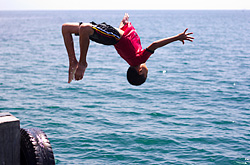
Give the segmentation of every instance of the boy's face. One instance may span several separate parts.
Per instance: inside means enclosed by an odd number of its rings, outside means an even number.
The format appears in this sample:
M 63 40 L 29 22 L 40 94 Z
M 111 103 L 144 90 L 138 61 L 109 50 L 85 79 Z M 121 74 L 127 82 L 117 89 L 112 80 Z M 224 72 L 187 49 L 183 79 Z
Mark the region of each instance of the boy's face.
M 145 63 L 141 64 L 138 68 L 138 70 L 137 70 L 139 75 L 144 75 L 145 78 L 147 78 L 148 69 Z

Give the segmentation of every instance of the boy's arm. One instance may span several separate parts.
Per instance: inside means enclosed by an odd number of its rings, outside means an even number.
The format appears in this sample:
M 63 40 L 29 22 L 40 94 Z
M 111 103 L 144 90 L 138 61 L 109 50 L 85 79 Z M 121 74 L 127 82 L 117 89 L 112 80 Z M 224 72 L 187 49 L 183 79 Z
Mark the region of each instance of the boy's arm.
M 184 40 L 187 40 L 192 42 L 194 38 L 189 36 L 190 35 L 194 33 L 187 33 L 186 35 L 186 33 L 188 29 L 184 29 L 186 30 L 184 32 L 172 37 L 166 38 L 153 42 L 147 49 L 152 50 L 150 51 L 155 51 L 156 49 L 164 46 L 175 41 L 180 41 L 184 44 L 185 43 Z
M 125 14 L 120 24 L 119 29 L 120 29 L 125 25 L 128 23 L 129 16 L 128 13 L 125 13 Z

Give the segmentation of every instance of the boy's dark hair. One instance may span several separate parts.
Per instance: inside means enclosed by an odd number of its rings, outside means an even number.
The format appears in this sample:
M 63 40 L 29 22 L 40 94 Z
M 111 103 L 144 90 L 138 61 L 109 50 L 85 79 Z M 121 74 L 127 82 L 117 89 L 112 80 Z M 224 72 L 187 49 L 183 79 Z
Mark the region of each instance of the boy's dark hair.
M 134 85 L 138 86 L 142 84 L 146 81 L 146 77 L 145 79 L 144 75 L 139 75 L 136 69 L 135 68 L 130 66 L 127 71 L 127 78 L 128 82 L 132 85 Z

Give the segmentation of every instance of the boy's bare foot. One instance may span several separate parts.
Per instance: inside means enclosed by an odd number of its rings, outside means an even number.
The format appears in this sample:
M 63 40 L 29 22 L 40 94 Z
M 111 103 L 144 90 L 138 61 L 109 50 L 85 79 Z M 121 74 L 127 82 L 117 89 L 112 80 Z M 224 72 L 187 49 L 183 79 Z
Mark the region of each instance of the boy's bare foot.
M 77 61 L 75 62 L 70 64 L 68 74 L 68 83 L 70 83 L 74 78 L 75 73 L 77 68 L 78 62 Z
M 75 80 L 81 80 L 83 78 L 85 71 L 87 67 L 87 63 L 83 65 L 83 64 L 78 63 L 78 66 L 75 73 Z

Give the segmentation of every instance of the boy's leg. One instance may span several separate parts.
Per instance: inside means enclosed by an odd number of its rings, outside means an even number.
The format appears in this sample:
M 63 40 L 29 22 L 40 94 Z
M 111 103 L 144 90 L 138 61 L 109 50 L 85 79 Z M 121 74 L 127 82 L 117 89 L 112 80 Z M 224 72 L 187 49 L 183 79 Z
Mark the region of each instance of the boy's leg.
M 79 33 L 80 51 L 80 57 L 77 69 L 75 73 L 75 79 L 77 80 L 81 80 L 83 78 L 85 70 L 86 70 L 88 64 L 87 63 L 86 58 L 89 45 L 89 36 L 94 34 L 94 30 L 92 29 L 92 25 L 88 23 L 85 23 L 80 25 Z
M 69 59 L 69 70 L 68 83 L 70 83 L 73 79 L 74 77 L 74 75 L 76 80 L 81 80 L 87 67 L 87 63 L 86 58 L 89 45 L 89 36 L 94 34 L 94 30 L 92 29 L 92 25 L 88 23 L 86 24 L 81 24 L 79 27 L 79 23 L 67 23 L 62 25 L 62 32 L 64 40 L 65 46 L 66 47 Z M 80 38 L 79 40 L 80 44 L 80 57 L 79 64 L 76 58 L 74 48 L 74 44 L 72 34 L 79 34 Z
M 66 23 L 62 25 L 62 32 L 64 40 L 65 46 L 67 50 L 69 61 L 69 66 L 68 79 L 68 83 L 69 83 L 73 80 L 74 74 L 77 68 L 78 62 L 76 58 L 74 48 L 74 44 L 72 36 L 73 33 L 78 34 L 79 32 L 79 23 Z

